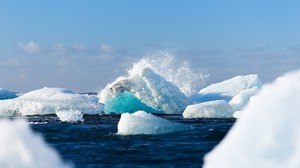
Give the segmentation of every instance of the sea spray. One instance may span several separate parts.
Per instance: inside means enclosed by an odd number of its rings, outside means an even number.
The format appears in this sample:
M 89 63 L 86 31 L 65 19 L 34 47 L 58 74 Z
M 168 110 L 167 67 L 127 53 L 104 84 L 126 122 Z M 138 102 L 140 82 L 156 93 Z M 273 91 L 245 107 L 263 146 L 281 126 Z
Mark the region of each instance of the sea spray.
M 137 73 L 143 69 L 147 67 L 151 69 L 156 73 L 163 77 L 168 81 L 179 87 L 180 91 L 184 93 L 185 95 L 189 96 L 198 92 L 202 88 L 209 77 L 209 74 L 205 74 L 199 69 L 192 69 L 190 63 L 187 61 L 178 59 L 176 55 L 169 51 L 159 51 L 147 55 L 136 63 L 133 64 L 133 68 L 128 71 L 129 74 L 133 74 Z

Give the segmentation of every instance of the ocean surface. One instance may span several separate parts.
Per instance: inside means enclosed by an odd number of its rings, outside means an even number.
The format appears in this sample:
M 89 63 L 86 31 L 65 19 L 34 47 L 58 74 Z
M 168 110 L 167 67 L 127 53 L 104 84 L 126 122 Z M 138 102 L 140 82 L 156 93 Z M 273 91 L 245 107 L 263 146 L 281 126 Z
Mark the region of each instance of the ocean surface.
M 27 120 L 34 131 L 42 135 L 47 143 L 58 151 L 64 161 L 72 164 L 75 168 L 92 167 L 202 167 L 204 155 L 215 147 L 224 137 L 235 121 L 235 119 L 183 119 L 182 115 L 158 115 L 161 117 L 170 120 L 193 126 L 194 130 L 157 135 L 132 135 L 128 136 L 117 135 L 117 125 L 121 115 L 84 115 L 84 122 L 70 123 L 60 121 L 56 115 L 47 115 L 45 116 L 33 116 L 27 117 Z

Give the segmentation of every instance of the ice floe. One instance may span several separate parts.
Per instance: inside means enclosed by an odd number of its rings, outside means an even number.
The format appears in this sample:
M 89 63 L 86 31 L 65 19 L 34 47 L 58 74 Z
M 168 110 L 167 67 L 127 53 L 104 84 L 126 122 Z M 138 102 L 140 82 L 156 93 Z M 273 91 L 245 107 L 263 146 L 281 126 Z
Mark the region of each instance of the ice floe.
M 77 110 L 65 110 L 63 111 L 58 111 L 55 113 L 62 122 L 78 122 L 78 121 L 82 122 L 84 121 L 83 117 L 83 113 L 82 115 L 81 111 Z
M 118 134 L 123 135 L 127 135 L 146 134 L 159 134 L 170 133 L 172 132 L 189 130 L 192 128 L 189 126 L 187 126 L 183 124 L 170 121 L 142 111 L 138 111 L 132 114 L 126 113 L 122 114 L 120 120 L 118 124 Z
M 195 118 L 210 117 L 236 117 L 239 115 L 233 115 L 235 111 L 239 111 L 243 109 L 249 102 L 251 97 L 255 95 L 260 89 L 262 85 L 257 75 L 253 74 L 242 76 L 237 76 L 219 83 L 212 84 L 204 89 L 200 90 L 199 94 L 196 94 L 190 97 L 190 101 L 193 105 L 188 106 L 185 111 L 186 111 L 184 117 L 190 117 L 194 116 Z M 215 102 L 215 100 L 223 100 L 227 102 L 221 102 Z M 209 110 L 211 115 L 207 115 Z M 220 111 L 224 110 L 223 112 Z
M 183 117 L 186 118 L 224 118 L 231 117 L 233 113 L 231 106 L 225 101 L 223 100 L 214 100 L 216 101 L 212 101 L 196 104 L 187 106 L 187 107 L 183 113 Z

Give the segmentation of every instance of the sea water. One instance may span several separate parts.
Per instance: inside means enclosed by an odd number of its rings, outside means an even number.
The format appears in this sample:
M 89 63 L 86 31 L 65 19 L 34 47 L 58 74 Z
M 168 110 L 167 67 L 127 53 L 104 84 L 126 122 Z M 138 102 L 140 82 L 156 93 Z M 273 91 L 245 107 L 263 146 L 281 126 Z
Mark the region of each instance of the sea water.
M 235 119 L 183 119 L 182 115 L 159 115 L 159 117 L 194 127 L 192 130 L 156 135 L 130 135 L 125 136 L 117 134 L 117 125 L 121 115 L 83 115 L 84 122 L 69 123 L 60 121 L 55 115 L 48 115 L 46 116 L 36 116 L 26 117 L 34 131 L 41 134 L 49 145 L 58 151 L 64 161 L 71 163 L 76 167 L 167 167 L 202 167 L 204 155 L 213 149 L 224 137 L 235 121 Z

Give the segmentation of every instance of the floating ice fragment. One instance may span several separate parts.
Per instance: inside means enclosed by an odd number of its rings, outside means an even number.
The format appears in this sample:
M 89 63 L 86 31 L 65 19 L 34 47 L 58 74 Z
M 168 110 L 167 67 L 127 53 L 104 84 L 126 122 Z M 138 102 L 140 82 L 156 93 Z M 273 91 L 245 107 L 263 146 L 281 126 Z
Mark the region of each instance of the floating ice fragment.
M 120 120 L 118 124 L 118 134 L 125 135 L 146 134 L 161 134 L 179 131 L 183 131 L 191 129 L 192 128 L 183 124 L 170 121 L 167 120 L 142 111 L 139 111 L 132 114 L 126 113 L 122 114 Z
M 56 112 L 56 114 L 62 122 L 78 122 L 78 121 L 82 122 L 84 121 L 83 117 L 83 113 L 82 115 L 81 111 L 77 110 L 63 110 L 65 111 L 60 111 Z
M 217 101 L 212 101 L 196 104 L 187 106 L 187 107 L 183 113 L 183 117 L 186 118 L 225 118 L 232 117 L 233 112 L 231 107 L 226 101 L 222 100 L 215 100 Z
M 242 111 L 240 117 L 226 136 L 224 140 L 214 149 L 210 153 L 206 155 L 204 168 L 218 168 L 222 167 L 227 168 L 251 168 L 255 167 L 280 168 L 296 168 L 300 167 L 300 121 L 300 70 L 283 76 L 278 80 L 270 84 L 263 87 L 258 94 L 251 98 L 250 102 Z
M 199 103 L 208 102 L 216 100 L 223 100 L 227 102 L 231 107 L 231 113 L 233 114 L 234 111 L 239 111 L 245 107 L 248 103 L 251 97 L 255 95 L 259 90 L 262 86 L 262 84 L 259 79 L 257 75 L 251 74 L 252 75 L 239 76 L 229 79 L 219 83 L 212 84 L 204 89 L 200 90 L 199 94 L 196 94 L 190 97 L 190 102 L 194 104 Z M 220 114 L 220 118 L 224 113 L 230 114 L 228 110 L 222 114 Z M 229 117 L 231 116 L 226 116 Z

